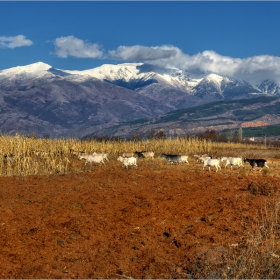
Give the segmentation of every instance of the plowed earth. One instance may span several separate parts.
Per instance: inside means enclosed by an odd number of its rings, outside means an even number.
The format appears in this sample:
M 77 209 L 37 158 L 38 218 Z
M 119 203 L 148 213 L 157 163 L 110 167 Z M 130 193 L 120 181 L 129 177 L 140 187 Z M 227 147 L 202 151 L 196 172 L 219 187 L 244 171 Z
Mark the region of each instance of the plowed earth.
M 138 160 L 138 168 L 131 167 L 127 170 L 121 167 L 119 162 L 111 161 L 104 166 L 87 166 L 84 172 L 65 175 L 14 177 L 0 177 L 0 278 L 164 278 L 191 278 L 194 265 L 204 266 L 202 255 L 207 257 L 208 264 L 221 262 L 224 253 L 234 246 L 238 246 L 244 241 L 247 233 L 258 220 L 266 204 L 277 195 L 279 187 L 279 162 L 268 161 L 271 166 L 268 173 L 250 170 L 247 164 L 244 169 L 223 169 L 217 173 L 213 170 L 202 170 L 202 165 L 194 161 L 187 165 L 178 165 L 164 164 L 158 160 Z M 269 184 L 274 187 L 274 193 L 269 195 L 250 192 L 247 187 L 251 184 Z

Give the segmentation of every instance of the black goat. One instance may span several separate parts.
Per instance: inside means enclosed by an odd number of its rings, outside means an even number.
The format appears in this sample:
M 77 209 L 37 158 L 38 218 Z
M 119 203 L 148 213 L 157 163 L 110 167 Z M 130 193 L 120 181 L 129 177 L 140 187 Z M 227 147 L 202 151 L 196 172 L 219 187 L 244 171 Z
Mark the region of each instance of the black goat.
M 251 165 L 253 171 L 255 166 L 260 167 L 262 168 L 258 171 L 261 171 L 263 167 L 265 167 L 269 168 L 267 164 L 267 160 L 263 159 L 252 159 L 244 158 L 244 163 L 249 162 L 250 166 Z

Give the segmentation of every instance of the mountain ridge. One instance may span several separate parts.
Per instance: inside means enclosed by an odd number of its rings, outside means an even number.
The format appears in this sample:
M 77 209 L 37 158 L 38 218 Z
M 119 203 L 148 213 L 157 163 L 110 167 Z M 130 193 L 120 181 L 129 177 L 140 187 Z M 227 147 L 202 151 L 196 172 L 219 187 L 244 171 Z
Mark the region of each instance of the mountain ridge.
M 36 134 L 40 136 L 48 134 L 52 137 L 66 137 L 71 136 L 82 137 L 95 130 L 97 134 L 107 133 L 110 127 L 115 127 L 129 121 L 136 121 L 145 118 L 154 118 L 179 109 L 191 108 L 212 102 L 245 99 L 253 99 L 259 96 L 280 96 L 280 86 L 271 80 L 262 81 L 258 84 L 259 88 L 253 86 L 247 82 L 211 73 L 202 74 L 190 73 L 174 68 L 162 68 L 140 63 L 125 63 L 116 65 L 106 64 L 89 70 L 66 70 L 55 68 L 43 62 L 38 62 L 24 66 L 18 66 L 0 71 L 0 128 L 3 133 L 15 133 Z

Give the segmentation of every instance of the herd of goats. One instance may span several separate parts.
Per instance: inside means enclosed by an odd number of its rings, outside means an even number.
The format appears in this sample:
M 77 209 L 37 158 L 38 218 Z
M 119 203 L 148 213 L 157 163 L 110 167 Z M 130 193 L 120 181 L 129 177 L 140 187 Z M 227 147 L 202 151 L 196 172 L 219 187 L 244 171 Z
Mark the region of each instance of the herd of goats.
M 209 171 L 211 171 L 211 167 L 215 167 L 217 173 L 221 168 L 220 163 L 225 161 L 225 169 L 229 164 L 233 169 L 233 166 L 244 167 L 243 163 L 249 162 L 252 171 L 256 167 L 260 167 L 259 171 L 261 171 L 264 167 L 269 168 L 267 164 L 267 160 L 263 159 L 253 159 L 238 157 L 222 157 L 214 159 L 210 156 L 204 154 L 202 155 L 194 155 L 195 158 L 197 158 L 197 161 L 203 163 L 203 171 L 206 166 L 209 167 Z M 121 162 L 124 167 L 127 168 L 130 166 L 137 166 L 137 158 L 147 158 L 154 159 L 156 153 L 147 151 L 141 152 L 136 152 L 130 153 L 125 153 L 125 152 L 118 156 L 117 161 Z M 85 160 L 85 164 L 90 163 L 101 163 L 105 164 L 104 160 L 109 161 L 108 157 L 108 153 L 98 153 L 95 152 L 91 154 L 79 153 L 78 156 L 79 160 Z M 189 164 L 187 155 L 161 154 L 160 157 L 165 158 L 166 162 L 179 164 L 183 163 Z

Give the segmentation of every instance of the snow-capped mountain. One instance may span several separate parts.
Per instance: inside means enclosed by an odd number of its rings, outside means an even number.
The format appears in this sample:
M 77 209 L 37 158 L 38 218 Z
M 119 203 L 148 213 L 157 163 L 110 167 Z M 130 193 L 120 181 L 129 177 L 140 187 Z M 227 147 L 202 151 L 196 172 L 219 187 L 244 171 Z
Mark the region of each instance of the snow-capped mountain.
M 57 80 L 64 80 L 83 81 L 92 78 L 91 76 L 89 77 L 85 74 L 83 74 L 67 73 L 71 71 L 66 71 L 54 68 L 51 66 L 42 62 L 38 62 L 25 66 L 19 66 L 4 70 L 0 71 L 0 81 L 1 85 L 8 82 L 21 83 L 21 84 L 39 81 L 44 80 L 52 81 Z
M 256 88 L 244 81 L 239 81 L 228 77 L 224 77 L 213 73 L 206 75 L 199 75 L 185 72 L 179 69 L 175 69 L 161 68 L 141 63 L 127 63 L 115 65 L 107 64 L 92 69 L 80 71 L 58 69 L 42 62 L 40 62 L 24 66 L 20 66 L 0 71 L 0 83 L 2 85 L 8 82 L 23 83 L 44 79 L 49 81 L 62 80 L 77 82 L 84 82 L 92 79 L 96 79 L 107 82 L 142 93 L 148 93 L 147 88 L 143 89 L 148 86 L 170 89 L 187 93 L 187 94 L 204 96 L 208 94 L 222 97 L 226 94 L 230 98 L 237 97 L 227 92 L 235 87 L 238 88 L 242 87 L 244 93 L 250 93 L 279 94 L 279 90 L 280 86 L 270 80 L 262 81 Z M 238 95 L 238 90 L 234 92 Z
M 256 86 L 261 90 L 262 93 L 270 95 L 280 95 L 280 85 L 275 82 L 276 81 L 270 80 L 265 80 Z
M 19 66 L 4 70 L 0 71 L 0 77 L 2 82 L 4 80 L 2 79 L 16 80 L 32 78 L 37 78 L 37 79 L 45 77 L 46 78 L 47 78 L 55 75 L 48 71 L 52 68 L 50 65 L 40 62 L 25 66 Z
M 82 71 L 80 72 L 76 71 L 72 71 L 72 73 L 79 74 L 86 74 L 93 77 L 135 90 L 147 85 L 155 83 L 164 83 L 187 92 L 198 83 L 202 79 L 191 79 L 185 76 L 180 70 L 176 69 L 170 69 L 154 67 L 154 66 L 141 63 L 124 63 L 126 64 L 112 65 L 103 65 L 94 69 Z
M 58 69 L 42 62 L 38 62 L 30 65 L 14 67 L 0 71 L 0 128 L 3 133 L 11 133 L 15 132 L 34 133 L 40 136 L 47 134 L 53 137 L 71 135 L 71 130 L 83 127 L 86 134 L 86 127 L 92 127 L 97 125 L 101 127 L 136 119 L 154 117 L 178 109 L 193 107 L 213 101 L 251 98 L 257 95 L 280 95 L 279 84 L 265 81 L 254 87 L 247 82 L 221 76 L 214 73 L 200 74 L 188 73 L 179 69 L 161 68 L 141 63 L 127 63 L 116 65 L 106 64 L 96 68 L 80 71 Z

